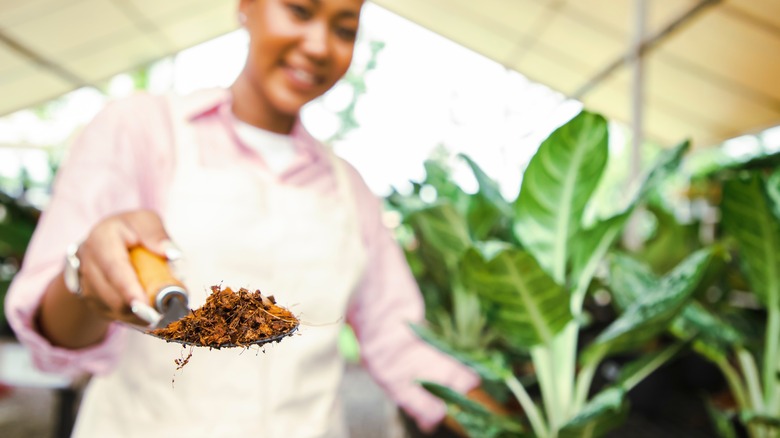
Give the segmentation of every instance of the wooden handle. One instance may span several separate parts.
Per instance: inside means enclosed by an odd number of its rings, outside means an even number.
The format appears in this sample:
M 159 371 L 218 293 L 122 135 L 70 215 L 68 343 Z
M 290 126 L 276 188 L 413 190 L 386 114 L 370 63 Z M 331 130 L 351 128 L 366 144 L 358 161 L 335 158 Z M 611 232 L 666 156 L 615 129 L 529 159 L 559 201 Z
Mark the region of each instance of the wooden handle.
M 129 251 L 130 260 L 135 270 L 141 284 L 147 294 L 151 306 L 157 308 L 158 306 L 157 297 L 158 293 L 171 286 L 175 286 L 179 287 L 184 291 L 184 285 L 173 275 L 166 259 L 142 247 L 134 247 Z

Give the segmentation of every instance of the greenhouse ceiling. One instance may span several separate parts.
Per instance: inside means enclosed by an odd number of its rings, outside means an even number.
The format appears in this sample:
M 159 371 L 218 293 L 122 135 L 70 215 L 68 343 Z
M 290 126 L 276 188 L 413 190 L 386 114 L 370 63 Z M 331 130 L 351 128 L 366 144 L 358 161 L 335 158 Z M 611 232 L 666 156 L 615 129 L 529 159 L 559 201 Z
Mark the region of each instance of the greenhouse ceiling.
M 780 0 L 645 0 L 644 20 L 637 19 L 637 0 L 372 0 L 377 4 L 581 102 L 587 107 L 618 121 L 630 122 L 635 112 L 637 73 L 641 71 L 643 129 L 647 138 L 669 145 L 690 137 L 698 148 L 780 124 Z M 236 29 L 236 0 L 0 0 L 0 116 L 45 101 L 82 86 L 93 84 Z M 637 30 L 644 27 L 642 70 L 633 69 Z

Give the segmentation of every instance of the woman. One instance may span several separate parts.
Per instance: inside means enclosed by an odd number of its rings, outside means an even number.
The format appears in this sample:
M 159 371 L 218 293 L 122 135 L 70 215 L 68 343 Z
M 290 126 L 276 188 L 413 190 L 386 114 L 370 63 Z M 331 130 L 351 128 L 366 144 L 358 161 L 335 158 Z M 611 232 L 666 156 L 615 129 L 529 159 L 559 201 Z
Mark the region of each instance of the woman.
M 381 206 L 355 171 L 308 135 L 300 124 L 299 113 L 304 104 L 322 95 L 344 75 L 351 62 L 362 0 L 239 0 L 239 19 L 251 38 L 245 67 L 229 90 L 208 90 L 184 97 L 138 96 L 111 104 L 81 133 L 57 178 L 53 198 L 43 217 L 7 299 L 7 316 L 20 340 L 30 347 L 40 368 L 66 373 L 88 372 L 94 375 L 86 391 L 74 432 L 75 436 L 184 436 L 345 437 L 337 395 L 343 367 L 337 349 L 337 337 L 345 317 L 358 335 L 365 366 L 390 395 L 425 430 L 432 431 L 445 416 L 444 405 L 419 387 L 417 379 L 434 380 L 466 393 L 479 384 L 476 375 L 416 339 L 407 326 L 424 318 L 420 296 L 402 253 L 380 221 Z M 304 320 L 300 333 L 255 355 L 228 350 L 199 350 L 170 386 L 181 348 L 121 326 L 115 322 L 142 323 L 130 310 L 132 303 L 145 297 L 128 259 L 128 249 L 140 244 L 160 254 L 170 254 L 174 241 L 183 256 L 179 270 L 189 290 L 191 307 L 202 305 L 210 285 L 255 288 L 274 295 Z M 79 260 L 78 276 L 65 283 L 62 260 L 71 242 L 81 242 L 71 260 Z

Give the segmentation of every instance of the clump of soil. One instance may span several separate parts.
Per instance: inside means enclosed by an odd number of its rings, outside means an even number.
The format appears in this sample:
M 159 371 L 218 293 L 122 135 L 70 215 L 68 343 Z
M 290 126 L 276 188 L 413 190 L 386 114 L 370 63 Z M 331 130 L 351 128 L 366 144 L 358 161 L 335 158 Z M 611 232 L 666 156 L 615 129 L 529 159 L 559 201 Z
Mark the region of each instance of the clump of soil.
M 236 292 L 229 288 L 223 289 L 219 286 L 211 286 L 212 293 L 208 296 L 205 304 L 179 320 L 170 323 L 167 327 L 153 330 L 149 333 L 170 342 L 176 342 L 219 349 L 225 347 L 246 347 L 254 344 L 280 340 L 290 335 L 297 329 L 299 321 L 290 311 L 277 305 L 273 296 L 263 296 L 259 290 L 252 292 L 242 287 Z

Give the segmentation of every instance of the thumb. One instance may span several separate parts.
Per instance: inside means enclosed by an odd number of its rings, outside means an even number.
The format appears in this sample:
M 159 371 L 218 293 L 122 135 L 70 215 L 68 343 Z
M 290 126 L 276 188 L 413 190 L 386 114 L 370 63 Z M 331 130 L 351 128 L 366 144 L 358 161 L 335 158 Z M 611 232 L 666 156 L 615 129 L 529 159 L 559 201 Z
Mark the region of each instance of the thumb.
M 139 244 L 152 252 L 171 260 L 175 260 L 181 257 L 181 251 L 169 236 L 160 217 L 157 213 L 149 211 L 140 211 L 132 214 L 128 219 L 129 224 L 135 232 L 138 239 Z

